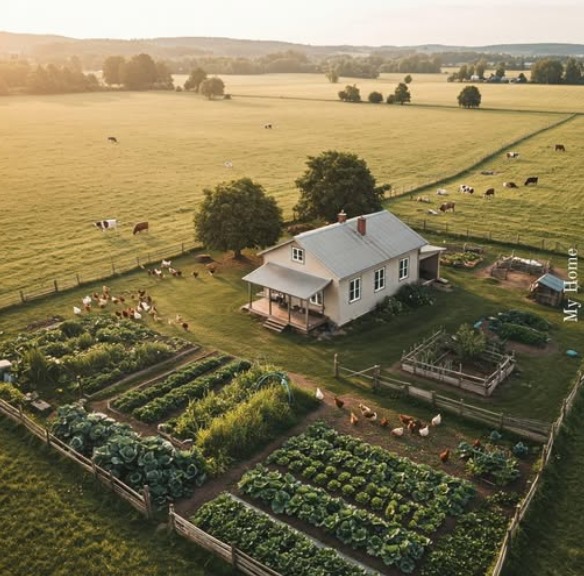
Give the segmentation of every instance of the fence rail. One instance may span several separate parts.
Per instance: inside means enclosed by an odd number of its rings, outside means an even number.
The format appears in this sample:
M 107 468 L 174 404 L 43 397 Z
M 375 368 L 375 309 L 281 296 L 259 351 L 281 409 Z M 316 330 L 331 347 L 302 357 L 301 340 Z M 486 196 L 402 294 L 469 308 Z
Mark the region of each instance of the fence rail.
M 23 413 L 21 409 L 16 408 L 7 402 L 0 399 L 0 413 L 9 419 L 23 426 L 35 436 L 61 455 L 73 461 L 90 473 L 113 492 L 125 500 L 148 519 L 152 516 L 152 506 L 149 489 L 145 485 L 143 495 L 137 492 L 117 478 L 113 476 L 111 472 L 100 467 L 91 460 L 78 452 L 52 434 L 48 429 L 41 426 Z

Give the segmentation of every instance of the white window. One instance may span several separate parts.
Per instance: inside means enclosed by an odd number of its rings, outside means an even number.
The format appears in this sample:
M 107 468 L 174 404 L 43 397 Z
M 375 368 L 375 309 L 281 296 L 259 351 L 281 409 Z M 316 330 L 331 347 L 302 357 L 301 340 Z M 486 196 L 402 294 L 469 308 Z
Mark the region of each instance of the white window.
M 310 297 L 310 303 L 320 306 L 322 306 L 323 302 L 323 295 L 322 291 L 317 292 L 317 293 Z
M 381 268 L 377 270 L 376 270 L 374 274 L 374 291 L 376 292 L 381 290 L 385 288 L 385 268 Z
M 300 263 L 304 263 L 304 250 L 300 248 L 296 247 L 292 247 L 292 261 Z
M 349 284 L 349 302 L 355 302 L 361 298 L 361 278 L 354 278 Z
M 409 257 L 405 257 L 407 258 L 400 259 L 399 264 L 399 277 L 398 275 L 399 280 L 403 280 L 409 276 Z

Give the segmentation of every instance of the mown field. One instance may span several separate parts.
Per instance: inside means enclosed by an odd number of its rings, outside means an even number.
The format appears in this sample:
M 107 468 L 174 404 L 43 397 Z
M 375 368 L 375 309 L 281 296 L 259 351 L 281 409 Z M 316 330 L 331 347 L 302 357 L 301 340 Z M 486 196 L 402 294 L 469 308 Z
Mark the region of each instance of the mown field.
M 186 93 L 114 93 L 33 97 L 9 97 L 0 99 L 0 172 L 3 178 L 3 209 L 0 218 L 4 240 L 0 252 L 0 273 L 3 279 L 0 294 L 43 281 L 50 284 L 55 276 L 102 266 L 107 269 L 116 258 L 133 258 L 193 240 L 192 212 L 205 189 L 232 178 L 251 177 L 277 198 L 288 219 L 298 195 L 293 181 L 303 173 L 307 157 L 331 148 L 353 152 L 365 159 L 379 183 L 391 183 L 398 192 L 449 177 L 538 130 L 567 118 L 568 104 L 579 102 L 574 91 L 559 99 L 550 92 L 535 99 L 543 112 L 492 110 L 465 111 L 441 101 L 440 93 L 444 86 L 458 94 L 459 88 L 433 79 L 423 80 L 429 95 L 435 94 L 434 106 L 420 106 L 415 93 L 416 79 L 412 85 L 414 106 L 360 105 L 341 104 L 336 98 L 337 88 L 316 75 L 236 77 L 227 79 L 227 90 L 240 95 L 229 101 L 210 101 Z M 553 197 L 552 206 L 571 204 L 578 190 L 566 189 L 551 178 L 541 184 Z M 543 175 L 556 169 L 557 157 L 545 154 L 527 157 L 523 166 L 536 169 Z M 548 226 L 546 197 L 539 204 L 522 207 L 537 226 Z M 116 217 L 122 223 L 119 230 L 105 235 L 92 226 L 93 221 Z M 549 233 L 559 235 L 577 223 L 572 210 L 564 223 L 552 218 Z M 545 147 L 565 135 L 560 129 L 540 135 L 539 146 Z M 142 220 L 150 221 L 150 234 L 132 237 L 132 224 Z M 565 134 L 569 152 L 562 162 L 571 163 L 580 147 Z M 310 100 L 320 89 L 334 90 L 329 100 Z M 383 90 L 395 79 L 380 78 L 375 89 Z M 484 85 L 484 90 L 528 87 Z M 497 222 L 501 213 L 493 208 L 488 217 Z M 116 135 L 119 145 L 107 143 L 108 135 Z M 271 131 L 262 128 L 267 121 L 275 126 Z M 227 160 L 233 162 L 233 169 L 224 167 Z M 283 91 L 294 99 L 279 97 Z

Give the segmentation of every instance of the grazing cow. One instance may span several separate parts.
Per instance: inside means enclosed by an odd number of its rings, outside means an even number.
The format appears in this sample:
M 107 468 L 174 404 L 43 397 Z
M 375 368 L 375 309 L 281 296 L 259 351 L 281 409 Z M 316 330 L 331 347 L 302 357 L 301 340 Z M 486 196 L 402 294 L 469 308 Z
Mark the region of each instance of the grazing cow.
M 538 177 L 528 177 L 525 181 L 524 185 L 527 186 L 533 184 L 533 185 L 537 185 L 538 183 Z
M 417 196 L 415 199 L 417 202 L 430 203 L 431 201 L 428 197 L 424 196 Z
M 513 182 L 504 182 L 503 185 L 503 187 L 508 188 L 518 188 L 517 184 Z
M 517 152 L 507 152 L 506 155 L 507 159 L 514 159 L 519 157 L 519 153 Z
M 459 191 L 462 193 L 474 194 L 474 188 L 465 184 L 463 184 L 459 187 Z
M 452 210 L 452 212 L 455 212 L 455 202 L 451 201 L 443 203 L 440 207 L 440 211 L 444 213 L 449 210 Z
M 491 175 L 495 175 L 495 171 L 493 170 L 485 170 L 480 172 L 482 173 L 480 174 L 489 176 Z
M 116 143 L 117 145 L 118 141 L 117 138 L 113 136 L 110 136 L 107 138 L 108 142 L 112 143 Z
M 149 223 L 146 221 L 142 222 L 137 222 L 133 229 L 133 235 L 135 235 L 143 231 L 148 231 L 149 229 Z
M 566 150 L 565 146 L 562 144 L 556 144 L 555 147 L 555 151 L 558 151 L 565 152 Z
M 495 189 L 494 188 L 490 188 L 486 190 L 484 194 L 485 198 L 494 197 L 495 193 Z
M 117 220 L 115 219 L 109 219 L 105 220 L 99 221 L 94 222 L 94 225 L 99 229 L 103 231 L 105 231 L 109 229 L 113 229 L 117 228 Z
M 267 129 L 272 129 L 272 124 L 270 123 L 268 123 L 264 125 L 264 128 Z
M 446 189 L 440 188 L 438 190 L 437 188 L 436 194 L 439 195 L 443 196 L 448 195 L 448 191 Z

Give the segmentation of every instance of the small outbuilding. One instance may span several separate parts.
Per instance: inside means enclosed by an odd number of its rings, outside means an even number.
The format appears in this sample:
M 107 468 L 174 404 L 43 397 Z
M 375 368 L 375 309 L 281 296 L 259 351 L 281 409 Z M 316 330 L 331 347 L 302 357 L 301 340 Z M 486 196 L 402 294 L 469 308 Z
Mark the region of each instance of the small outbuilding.
M 539 303 L 554 307 L 558 307 L 562 306 L 564 299 L 565 285 L 564 280 L 550 273 L 546 273 L 531 284 L 530 291 L 533 299 Z

